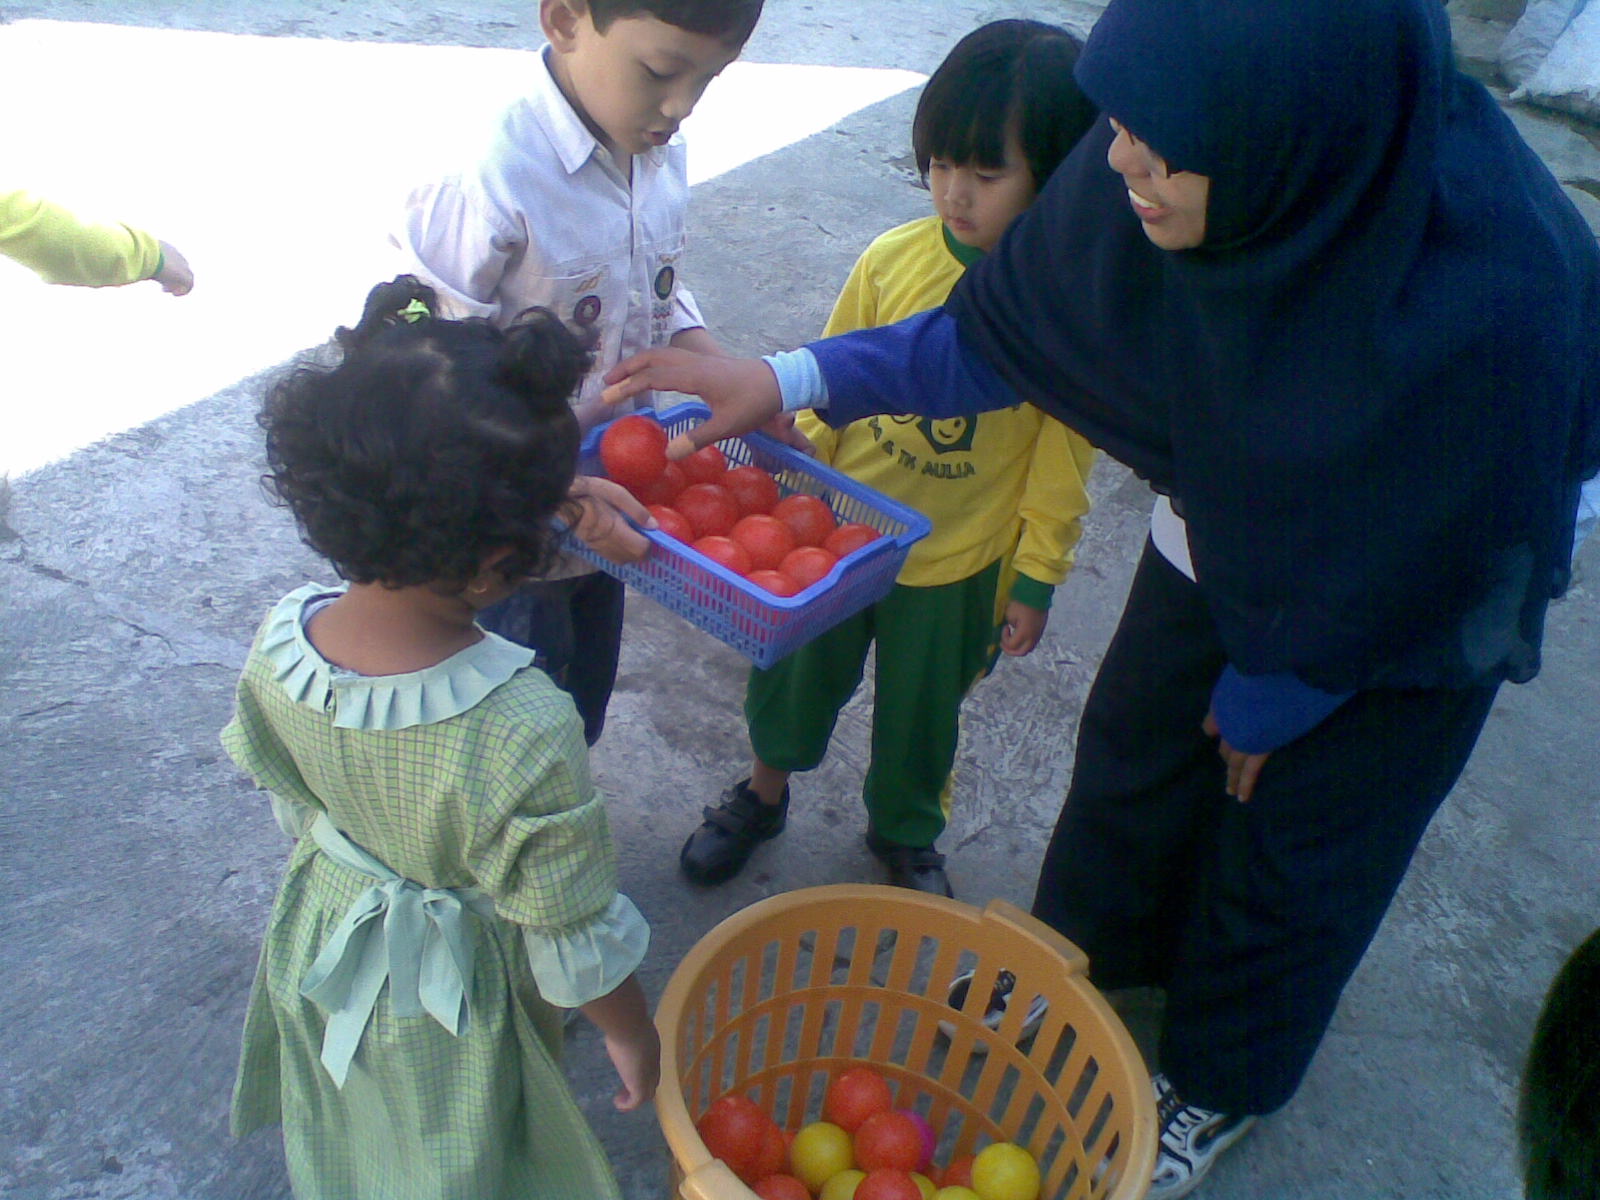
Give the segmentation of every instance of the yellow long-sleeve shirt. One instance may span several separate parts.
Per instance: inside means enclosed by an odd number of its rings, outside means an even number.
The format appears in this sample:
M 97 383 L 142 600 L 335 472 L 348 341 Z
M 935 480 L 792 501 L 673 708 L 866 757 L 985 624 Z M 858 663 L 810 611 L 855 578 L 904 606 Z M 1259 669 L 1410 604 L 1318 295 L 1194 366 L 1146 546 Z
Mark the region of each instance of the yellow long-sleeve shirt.
M 1010 594 L 1033 607 L 1048 607 L 1051 588 L 1065 578 L 1089 503 L 1086 486 L 1095 451 L 1083 438 L 1031 405 L 940 421 L 914 416 L 871 417 L 834 431 L 808 411 L 796 422 L 816 446 L 819 459 L 925 514 L 933 525 L 929 536 L 913 545 L 897 581 L 908 586 L 930 586 L 962 580 L 1014 550 L 1013 566 L 1021 577 Z M 943 303 L 965 268 L 946 240 L 943 223 L 935 216 L 907 223 L 878 237 L 858 259 L 835 305 L 823 336 L 890 323 Z
M 84 221 L 66 209 L 26 190 L 0 191 L 0 252 L 38 273 L 47 283 L 97 287 L 118 286 L 154 276 L 161 268 L 162 252 L 158 240 L 151 234 L 120 223 L 100 223 Z

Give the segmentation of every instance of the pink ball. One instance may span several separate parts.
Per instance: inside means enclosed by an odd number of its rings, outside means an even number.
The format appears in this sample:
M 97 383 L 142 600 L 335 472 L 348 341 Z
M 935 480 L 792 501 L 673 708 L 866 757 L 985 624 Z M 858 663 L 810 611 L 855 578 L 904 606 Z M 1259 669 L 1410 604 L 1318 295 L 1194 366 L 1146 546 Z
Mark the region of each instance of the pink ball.
M 936 1147 L 936 1139 L 933 1129 L 926 1119 L 919 1114 L 908 1110 L 903 1110 L 912 1119 L 921 1135 L 924 1149 L 921 1160 L 916 1170 L 923 1173 L 932 1162 Z

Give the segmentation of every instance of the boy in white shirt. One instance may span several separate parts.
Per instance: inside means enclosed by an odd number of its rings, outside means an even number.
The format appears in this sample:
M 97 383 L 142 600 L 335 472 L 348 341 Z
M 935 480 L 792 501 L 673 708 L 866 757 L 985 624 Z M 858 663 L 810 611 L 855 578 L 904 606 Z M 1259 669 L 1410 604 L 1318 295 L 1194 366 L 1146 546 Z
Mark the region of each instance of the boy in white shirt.
M 685 145 L 676 132 L 712 79 L 739 55 L 759 16 L 763 0 L 540 0 L 543 46 L 530 92 L 504 110 L 472 167 L 412 191 L 396 236 L 405 269 L 434 287 L 444 316 L 481 316 L 504 326 L 528 306 L 541 305 L 595 336 L 596 359 L 573 404 L 584 429 L 627 409 L 604 410 L 599 402 L 605 371 L 632 354 L 660 344 L 716 352 L 693 297 L 679 281 L 688 193 Z M 599 737 L 616 670 L 623 615 L 623 588 L 614 578 L 570 558 L 549 578 L 523 585 L 511 598 L 479 615 L 481 625 L 539 652 L 538 662 L 576 701 L 590 745 Z

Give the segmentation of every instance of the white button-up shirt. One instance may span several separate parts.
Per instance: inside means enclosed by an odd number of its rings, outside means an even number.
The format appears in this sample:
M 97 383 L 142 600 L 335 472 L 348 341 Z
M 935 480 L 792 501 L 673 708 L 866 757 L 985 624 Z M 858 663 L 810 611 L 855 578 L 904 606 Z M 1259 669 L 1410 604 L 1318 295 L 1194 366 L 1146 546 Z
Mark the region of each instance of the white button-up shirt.
M 604 373 L 627 356 L 668 342 L 676 332 L 705 324 L 693 297 L 679 281 L 688 197 L 686 150 L 681 136 L 631 160 L 631 179 L 585 125 L 557 86 L 547 64 L 548 45 L 538 55 L 532 92 L 504 110 L 475 161 L 455 174 L 412 190 L 393 239 L 403 256 L 400 270 L 418 275 L 438 291 L 442 316 L 483 316 L 503 326 L 526 308 L 537 304 L 598 335 L 594 369 L 584 381 L 574 405 L 584 429 L 625 409 L 603 410 L 598 401 Z

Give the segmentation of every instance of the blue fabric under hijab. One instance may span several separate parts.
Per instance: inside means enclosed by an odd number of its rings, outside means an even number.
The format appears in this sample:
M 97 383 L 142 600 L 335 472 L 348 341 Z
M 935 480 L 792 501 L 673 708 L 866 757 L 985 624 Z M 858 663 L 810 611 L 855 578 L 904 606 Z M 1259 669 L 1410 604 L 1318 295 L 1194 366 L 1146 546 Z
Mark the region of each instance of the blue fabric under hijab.
M 1150 245 L 1105 154 L 1113 135 L 1105 121 L 1087 137 L 989 257 L 968 272 L 947 304 L 961 336 L 1014 388 L 1150 478 L 1187 516 L 1194 566 L 1233 665 L 1250 675 L 1286 671 L 1332 692 L 1372 686 L 1454 686 L 1536 673 L 1545 604 L 1565 582 L 1578 480 L 1600 455 L 1600 253 L 1576 210 L 1483 88 L 1455 70 L 1446 19 L 1436 0 L 1112 0 L 1081 54 L 1076 76 L 1089 96 L 1172 165 L 1212 179 L 1204 245 L 1172 254 Z

